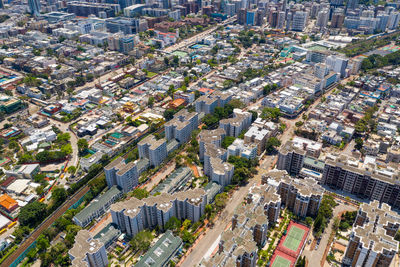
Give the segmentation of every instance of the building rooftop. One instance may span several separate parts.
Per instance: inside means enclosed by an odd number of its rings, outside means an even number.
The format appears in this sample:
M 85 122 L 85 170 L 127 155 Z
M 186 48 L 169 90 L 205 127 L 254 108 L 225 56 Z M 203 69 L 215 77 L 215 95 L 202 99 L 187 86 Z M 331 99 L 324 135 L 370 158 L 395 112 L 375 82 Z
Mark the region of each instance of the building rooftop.
M 358 226 L 353 229 L 354 234 L 358 237 L 365 248 L 369 248 L 377 253 L 384 253 L 384 250 L 389 251 L 393 251 L 397 252 L 399 246 L 399 242 L 392 237 L 385 234 L 385 229 L 379 227 L 377 228 L 372 224 L 367 224 L 362 226 Z
M 196 112 L 190 112 L 185 109 L 183 109 L 178 112 L 178 113 L 175 114 L 173 119 L 165 123 L 165 127 L 172 126 L 176 127 L 179 130 L 184 128 L 185 127 L 190 124 L 190 122 L 194 117 L 198 116 L 198 113 Z
M 7 194 L 4 194 L 0 196 L 0 205 L 6 209 L 9 210 L 18 205 L 17 201 L 15 200 Z
M 152 133 L 141 140 L 140 141 L 138 144 L 139 145 L 145 145 L 147 144 L 151 146 L 149 147 L 151 150 L 155 150 L 156 149 L 165 143 L 166 143 L 166 140 L 163 138 L 157 140 L 155 136 Z
M 94 236 L 94 239 L 97 239 L 107 247 L 109 246 L 111 242 L 121 234 L 121 231 L 114 226 L 114 225 L 110 223 L 105 227 L 98 233 Z
M 140 200 L 133 197 L 127 200 L 115 203 L 111 205 L 111 210 L 118 212 L 123 210 L 125 215 L 133 218 L 141 211 L 142 206 L 156 206 L 160 209 L 166 211 L 172 208 L 172 202 L 175 200 L 183 200 L 187 199 L 191 203 L 195 205 L 200 205 L 205 195 L 205 190 L 198 188 L 190 190 L 178 192 L 173 194 L 162 193 L 156 196 L 151 196 L 147 198 Z
M 222 141 L 223 138 L 226 134 L 225 130 L 222 128 L 218 128 L 214 130 L 205 130 L 201 131 L 199 135 L 200 141 L 204 142 L 205 143 L 212 143 L 216 141 Z
M 400 179 L 398 170 L 381 169 L 377 168 L 375 164 L 371 163 L 363 163 L 356 159 L 352 157 L 342 154 L 338 155 L 328 154 L 325 163 L 332 166 L 339 166 L 343 169 L 351 172 L 356 173 L 363 175 L 370 176 L 373 178 L 387 183 L 400 185 Z
M 87 253 L 93 253 L 97 251 L 105 245 L 98 239 L 94 239 L 90 232 L 86 230 L 80 230 L 75 237 L 75 242 L 73 247 L 69 250 L 69 254 L 74 258 L 71 262 L 72 266 L 83 267 L 87 267 L 88 265 L 86 259 Z
M 183 167 L 176 170 L 160 183 L 157 186 L 157 187 L 152 190 L 152 194 L 157 192 L 164 193 L 173 193 L 178 190 L 181 186 L 185 185 L 188 180 L 192 177 L 193 177 L 191 169 L 187 167 Z
M 182 245 L 182 241 L 180 237 L 175 237 L 169 229 L 150 249 L 140 260 L 140 261 L 134 265 L 138 267 L 159 266 L 163 266 L 178 250 Z
M 91 217 L 93 213 L 97 212 L 98 211 L 108 203 L 111 199 L 120 194 L 121 194 L 121 191 L 116 187 L 118 186 L 113 186 L 103 194 L 95 199 L 87 206 L 77 214 L 76 213 L 75 217 L 78 221 L 83 222 L 87 220 L 87 218 Z

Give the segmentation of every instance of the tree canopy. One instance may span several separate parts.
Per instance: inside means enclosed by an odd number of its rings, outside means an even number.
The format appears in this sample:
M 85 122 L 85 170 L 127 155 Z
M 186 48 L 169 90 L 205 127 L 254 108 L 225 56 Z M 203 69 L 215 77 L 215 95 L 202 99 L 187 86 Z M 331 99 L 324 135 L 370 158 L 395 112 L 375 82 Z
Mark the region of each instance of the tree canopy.
M 46 208 L 46 204 L 36 201 L 34 201 L 21 208 L 19 215 L 19 221 L 22 227 L 23 226 L 30 226 L 28 227 L 34 228 L 46 218 L 47 214 Z

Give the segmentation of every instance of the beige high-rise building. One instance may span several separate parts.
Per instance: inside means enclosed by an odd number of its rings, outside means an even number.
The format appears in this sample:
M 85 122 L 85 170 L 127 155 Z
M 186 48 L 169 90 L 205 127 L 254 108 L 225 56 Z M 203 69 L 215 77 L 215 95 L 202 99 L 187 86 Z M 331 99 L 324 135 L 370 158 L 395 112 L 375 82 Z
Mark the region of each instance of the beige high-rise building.
M 398 250 L 399 242 L 394 240 L 394 236 L 398 230 L 400 225 L 400 215 L 396 212 L 392 211 L 389 205 L 385 203 L 379 203 L 377 200 L 370 203 L 363 203 L 360 207 L 355 221 L 347 248 L 343 260 L 343 264 L 355 267 L 360 267 L 364 266 L 373 267 L 386 267 L 390 266 Z

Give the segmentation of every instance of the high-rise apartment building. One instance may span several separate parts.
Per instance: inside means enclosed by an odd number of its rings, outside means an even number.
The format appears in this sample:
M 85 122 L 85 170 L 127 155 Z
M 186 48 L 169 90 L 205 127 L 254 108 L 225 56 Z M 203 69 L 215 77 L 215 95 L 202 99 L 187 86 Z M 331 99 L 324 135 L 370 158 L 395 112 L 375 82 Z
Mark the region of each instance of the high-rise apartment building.
M 226 136 L 224 128 L 219 128 L 215 130 L 203 131 L 200 134 L 199 150 L 199 154 L 200 160 L 204 162 L 204 174 L 208 176 L 212 180 L 223 186 L 226 186 L 230 184 L 232 180 L 234 170 L 234 166 L 226 162 L 228 155 L 227 150 L 221 147 L 222 140 Z
M 331 55 L 327 57 L 326 58 L 326 64 L 330 70 L 335 71 L 333 72 L 340 73 L 341 78 L 346 76 L 346 70 L 349 60 L 346 58 L 342 56 L 335 55 Z
M 141 140 L 138 144 L 138 148 L 139 156 L 141 159 L 145 158 L 149 159 L 151 167 L 152 166 L 158 167 L 166 158 L 167 156 L 167 143 L 165 139 L 164 138 L 157 140 L 154 135 L 148 135 L 148 136 Z
M 195 103 L 196 111 L 196 112 L 200 113 L 202 112 L 206 114 L 208 114 L 213 113 L 215 108 L 218 107 L 223 107 L 227 104 L 229 103 L 232 98 L 232 95 L 230 94 L 217 91 L 209 95 L 204 95 L 198 98 Z
M 188 142 L 190 140 L 192 132 L 198 127 L 198 112 L 189 112 L 185 109 L 183 109 L 174 115 L 173 119 L 165 123 L 165 135 L 168 141 L 174 139 L 175 139 L 181 144 Z
M 249 112 L 243 111 L 240 109 L 234 109 L 233 114 L 233 118 L 224 119 L 220 120 L 219 125 L 219 127 L 224 129 L 227 135 L 230 136 L 238 137 L 242 132 L 242 131 L 246 130 L 250 127 L 252 120 L 252 114 Z
M 168 221 L 174 216 L 180 220 L 188 219 L 192 222 L 197 222 L 204 213 L 204 209 L 207 202 L 207 195 L 203 189 L 198 188 L 193 190 L 183 191 L 173 194 L 161 193 L 160 195 L 148 197 L 141 200 L 134 198 L 121 202 L 114 203 L 111 207 L 112 222 L 117 225 L 120 230 L 129 236 L 133 237 L 139 232 L 145 229 L 153 229 L 157 226 L 163 228 Z
M 216 157 L 212 157 L 214 158 L 210 158 L 210 177 L 213 182 L 215 182 L 224 187 L 229 185 L 232 183 L 232 179 L 234 171 L 234 167 L 232 164 L 222 161 L 220 158 Z
M 135 42 L 134 37 L 136 36 L 132 35 L 126 35 L 120 32 L 112 35 L 108 37 L 108 46 L 110 50 L 118 51 L 122 53 L 127 53 L 133 50 Z
M 393 238 L 399 229 L 400 223 L 400 216 L 398 213 L 391 210 L 390 206 L 385 203 L 380 203 L 377 201 L 372 201 L 374 202 L 361 204 L 357 215 L 343 260 L 343 264 L 346 266 L 366 266 L 371 267 L 386 266 L 390 266 L 398 250 L 399 242 Z
M 334 155 L 328 154 L 326 160 L 322 179 L 322 183 L 335 189 L 344 191 L 346 193 L 350 193 L 365 199 L 375 200 L 387 203 L 395 208 L 400 208 L 400 178 L 398 172 L 388 169 L 381 169 L 372 163 L 363 163 L 356 159 L 345 155 Z
M 277 169 L 281 170 L 285 170 L 291 175 L 298 175 L 303 167 L 304 161 L 306 156 L 314 158 L 318 158 L 322 149 L 322 143 L 299 137 L 296 136 L 293 140 L 287 141 L 285 145 L 281 148 L 279 152 L 277 165 Z
M 301 33 L 304 29 L 306 25 L 308 13 L 303 11 L 296 11 L 293 15 L 292 21 L 291 30 L 296 31 L 300 31 Z
M 343 25 L 345 16 L 344 14 L 344 10 L 340 8 L 338 8 L 333 11 L 333 12 L 331 20 L 331 28 L 341 28 Z
M 220 128 L 213 130 L 202 130 L 199 135 L 199 157 L 202 162 L 204 159 L 205 148 L 206 144 L 212 144 L 216 146 L 217 147 L 221 147 L 222 141 L 226 135 L 226 133 L 224 129 Z
M 277 192 L 280 196 L 282 205 L 284 205 L 295 214 L 301 217 L 312 216 L 316 215 L 321 202 L 324 189 L 319 185 L 318 185 L 317 181 L 311 178 L 299 179 L 294 179 L 289 176 L 286 171 L 276 170 L 272 170 L 266 174 L 263 178 L 263 183 L 274 184 L 279 184 L 277 188 Z
M 347 9 L 352 10 L 356 9 L 358 6 L 358 0 L 348 0 L 347 5 Z
M 209 259 L 201 263 L 201 266 L 225 266 L 248 267 L 255 267 L 258 259 L 257 252 L 259 247 L 264 246 L 267 238 L 268 226 L 277 222 L 280 212 L 280 197 L 276 192 L 274 187 L 266 185 L 252 186 L 246 199 L 247 203 L 244 205 L 239 205 L 236 209 L 232 218 L 232 222 L 231 227 L 222 233 L 217 252 Z
M 75 237 L 75 242 L 73 247 L 69 251 L 69 258 L 70 256 L 72 266 L 77 266 L 100 267 L 104 267 L 108 266 L 108 260 L 106 251 L 105 246 L 99 239 L 94 239 L 92 235 L 89 231 L 85 230 L 80 230 Z
M 39 16 L 40 14 L 41 9 L 41 5 L 40 0 L 28 0 L 28 3 L 30 11 L 33 16 Z
M 328 24 L 329 18 L 329 11 L 328 9 L 324 9 L 318 13 L 317 19 L 316 26 L 322 28 L 326 28 Z
M 135 188 L 138 184 L 138 180 L 139 176 L 144 170 L 148 168 L 149 164 L 149 160 L 147 158 L 139 160 L 132 162 L 126 163 L 124 157 L 120 157 L 113 161 L 104 168 L 104 170 L 106 177 L 106 181 L 109 188 L 115 185 L 119 186 L 123 193 L 129 192 Z
M 92 2 L 88 2 L 72 1 L 67 3 L 67 7 L 68 13 L 73 13 L 78 16 L 82 16 L 87 17 L 90 15 L 95 15 L 98 17 L 102 17 L 101 13 L 102 14 L 105 14 L 106 17 L 113 17 L 120 12 L 121 12 L 121 9 L 119 4 L 98 3 Z M 34 1 L 39 1 L 37 0 L 31 0 Z

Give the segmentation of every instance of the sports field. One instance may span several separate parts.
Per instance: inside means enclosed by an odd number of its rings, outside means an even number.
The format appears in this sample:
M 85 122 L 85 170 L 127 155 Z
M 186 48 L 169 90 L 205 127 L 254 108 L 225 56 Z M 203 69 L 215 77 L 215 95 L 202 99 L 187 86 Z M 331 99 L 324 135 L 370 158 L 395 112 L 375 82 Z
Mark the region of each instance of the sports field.
M 306 231 L 294 225 L 292 225 L 292 226 L 289 230 L 289 231 L 283 243 L 283 246 L 295 252 L 296 252 L 301 244 L 302 241 Z
M 287 234 L 283 236 L 279 243 L 277 248 L 274 253 L 271 259 L 271 267 L 294 267 L 297 259 L 300 254 L 303 247 L 305 243 L 309 230 L 309 228 L 301 224 L 291 221 L 288 226 L 287 230 Z
M 276 256 L 271 266 L 272 267 L 290 267 L 292 264 L 293 263 L 289 260 L 282 257 L 278 255 L 279 256 Z

